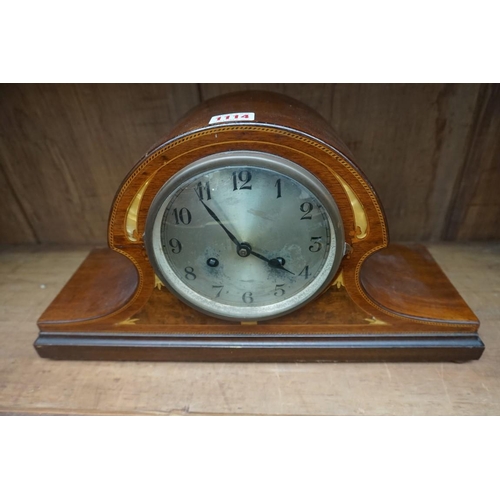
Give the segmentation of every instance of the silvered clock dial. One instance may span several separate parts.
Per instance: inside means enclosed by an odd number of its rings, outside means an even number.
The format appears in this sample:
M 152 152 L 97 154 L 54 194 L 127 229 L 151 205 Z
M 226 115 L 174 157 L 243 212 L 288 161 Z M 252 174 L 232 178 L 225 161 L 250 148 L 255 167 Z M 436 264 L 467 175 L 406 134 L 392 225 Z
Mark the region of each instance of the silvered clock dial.
M 184 302 L 210 315 L 234 321 L 257 321 L 279 316 L 301 307 L 319 294 L 329 285 L 337 271 L 345 251 L 344 231 L 338 208 L 330 193 L 316 177 L 297 164 L 277 156 L 260 152 L 234 151 L 209 156 L 192 163 L 172 177 L 159 191 L 153 201 L 147 217 L 145 240 L 149 258 L 159 279 Z

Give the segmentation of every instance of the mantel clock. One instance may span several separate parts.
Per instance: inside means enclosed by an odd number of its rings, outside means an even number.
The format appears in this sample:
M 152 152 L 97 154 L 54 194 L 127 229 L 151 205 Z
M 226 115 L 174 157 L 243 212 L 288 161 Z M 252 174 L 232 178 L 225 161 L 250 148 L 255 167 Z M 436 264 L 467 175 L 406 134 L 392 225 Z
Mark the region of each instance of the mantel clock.
M 40 334 L 34 346 L 42 357 L 63 359 L 239 361 L 461 361 L 480 358 L 484 347 L 477 333 L 479 321 L 423 246 L 390 244 L 386 219 L 378 195 L 339 136 L 319 115 L 297 101 L 278 94 L 263 92 L 244 92 L 222 96 L 202 103 L 178 123 L 172 132 L 149 151 L 129 173 L 118 190 L 111 209 L 108 232 L 109 249 L 94 249 L 39 320 Z

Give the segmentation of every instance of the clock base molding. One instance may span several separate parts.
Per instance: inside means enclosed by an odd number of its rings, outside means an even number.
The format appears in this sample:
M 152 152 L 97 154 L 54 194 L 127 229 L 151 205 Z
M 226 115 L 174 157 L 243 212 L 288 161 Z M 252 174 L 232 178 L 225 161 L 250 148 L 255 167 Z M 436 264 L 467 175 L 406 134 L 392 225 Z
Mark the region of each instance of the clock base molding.
M 134 336 L 107 335 L 102 333 L 88 333 L 80 335 L 43 332 L 34 345 L 41 357 L 64 360 L 153 361 L 232 362 L 380 362 L 442 361 L 461 362 L 479 359 L 485 347 L 477 334 L 450 333 L 445 335 L 416 334 L 411 336 L 400 334 L 364 336 L 360 334 L 338 335 L 316 338 L 299 338 L 285 334 L 281 337 L 270 338 L 262 335 L 244 336 L 199 338 L 170 335 L 156 335 L 138 334 Z
M 479 359 L 485 347 L 478 335 L 479 322 L 426 249 L 420 245 L 391 245 L 367 258 L 361 268 L 359 297 L 346 291 L 340 275 L 318 299 L 291 314 L 256 324 L 249 323 L 239 324 L 212 318 L 187 306 L 156 282 L 147 293 L 138 289 L 141 281 L 132 262 L 121 254 L 109 249 L 93 250 L 38 321 L 40 332 L 34 347 L 41 357 L 57 359 L 144 361 L 264 362 L 449 361 L 460 362 Z

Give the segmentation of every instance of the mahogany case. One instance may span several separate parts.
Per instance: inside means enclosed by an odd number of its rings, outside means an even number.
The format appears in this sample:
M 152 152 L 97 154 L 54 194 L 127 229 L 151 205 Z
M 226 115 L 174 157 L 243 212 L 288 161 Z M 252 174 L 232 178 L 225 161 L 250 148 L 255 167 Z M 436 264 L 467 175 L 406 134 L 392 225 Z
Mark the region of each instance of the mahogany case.
M 144 156 L 125 178 L 116 195 L 110 213 L 108 233 L 108 249 L 94 249 L 38 321 L 40 332 L 35 347 L 40 356 L 57 359 L 220 361 L 464 361 L 479 358 L 485 348 L 478 334 L 479 321 L 423 246 L 389 244 L 387 223 L 379 198 L 366 177 L 356 164 L 351 153 L 333 129 L 316 113 L 295 100 L 274 93 L 244 92 L 224 96 L 204 102 L 192 111 L 163 139 Z M 267 152 L 290 160 L 308 169 L 327 187 L 339 206 L 349 250 L 329 288 L 314 301 L 288 315 L 259 323 L 236 323 L 213 318 L 191 308 L 167 291 L 155 275 L 145 252 L 143 237 L 148 210 L 155 195 L 168 179 L 182 168 L 205 156 L 230 150 Z

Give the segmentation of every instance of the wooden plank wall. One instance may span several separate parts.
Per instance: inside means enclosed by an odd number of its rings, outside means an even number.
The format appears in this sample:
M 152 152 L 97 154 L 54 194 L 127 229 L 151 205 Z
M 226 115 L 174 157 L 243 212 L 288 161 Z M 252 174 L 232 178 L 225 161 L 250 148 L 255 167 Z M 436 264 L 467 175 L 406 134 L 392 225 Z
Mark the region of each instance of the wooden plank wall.
M 500 84 L 147 84 L 66 84 L 20 85 L 0 85 L 0 243 L 40 243 L 105 244 L 109 211 L 115 192 L 124 176 L 151 145 L 168 131 L 181 116 L 200 101 L 226 92 L 245 89 L 266 89 L 285 93 L 304 102 L 319 112 L 338 130 L 379 193 L 386 211 L 392 240 L 418 241 L 500 239 L 500 198 L 497 194 L 500 184 Z

